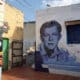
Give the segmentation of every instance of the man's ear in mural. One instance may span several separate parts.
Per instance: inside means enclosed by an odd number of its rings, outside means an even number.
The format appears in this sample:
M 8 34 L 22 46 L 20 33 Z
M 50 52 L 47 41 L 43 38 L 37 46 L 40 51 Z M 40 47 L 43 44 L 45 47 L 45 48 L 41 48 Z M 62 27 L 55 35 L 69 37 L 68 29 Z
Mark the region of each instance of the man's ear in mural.
M 62 37 L 61 33 L 60 35 L 59 33 L 59 42 Z
M 44 35 L 40 34 L 40 39 L 43 43 L 44 41 L 43 36 Z

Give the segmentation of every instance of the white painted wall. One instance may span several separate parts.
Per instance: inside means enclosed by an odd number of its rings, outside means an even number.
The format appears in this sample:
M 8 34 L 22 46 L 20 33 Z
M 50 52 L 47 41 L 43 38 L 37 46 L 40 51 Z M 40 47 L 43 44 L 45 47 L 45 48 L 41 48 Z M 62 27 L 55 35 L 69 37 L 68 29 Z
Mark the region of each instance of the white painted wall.
M 36 14 L 36 48 L 38 48 L 38 44 L 39 45 L 41 41 L 40 40 L 40 35 L 39 31 L 40 33 L 40 28 L 43 23 L 50 20 L 57 20 L 62 26 L 62 37 L 59 44 L 60 47 L 68 49 L 71 54 L 71 55 L 75 55 L 77 57 L 77 61 L 79 61 L 80 63 L 80 44 L 69 44 L 71 45 L 67 44 L 67 43 L 66 39 L 67 41 L 66 34 L 65 21 L 80 20 L 80 4 L 76 4 L 76 5 L 65 6 L 59 7 L 55 7 L 49 8 L 42 10 L 37 11 Z
M 0 26 L 3 26 L 4 16 L 4 5 L 5 3 L 1 0 L 0 1 L 1 5 L 0 3 Z

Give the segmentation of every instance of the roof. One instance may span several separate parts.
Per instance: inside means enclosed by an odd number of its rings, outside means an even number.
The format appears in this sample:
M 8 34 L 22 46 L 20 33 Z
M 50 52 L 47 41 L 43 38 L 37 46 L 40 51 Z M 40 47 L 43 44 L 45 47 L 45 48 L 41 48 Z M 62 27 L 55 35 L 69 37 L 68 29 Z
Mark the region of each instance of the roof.
M 24 22 L 24 24 L 33 23 L 37 22 L 35 21 L 31 21 L 27 22 Z

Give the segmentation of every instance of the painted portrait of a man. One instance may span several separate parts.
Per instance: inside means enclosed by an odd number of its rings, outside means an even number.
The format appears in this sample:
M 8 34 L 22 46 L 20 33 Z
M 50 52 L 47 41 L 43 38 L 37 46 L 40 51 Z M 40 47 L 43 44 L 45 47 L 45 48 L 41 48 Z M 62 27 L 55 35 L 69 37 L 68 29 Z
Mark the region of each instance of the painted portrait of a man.
M 35 57 L 35 64 L 36 70 L 45 71 L 46 71 L 48 72 L 48 68 L 52 67 L 55 68 L 67 69 L 67 65 L 69 70 L 76 70 L 76 65 L 77 66 L 79 66 L 77 68 L 79 68 L 80 63 L 77 63 L 76 61 L 76 57 L 74 56 L 70 56 L 69 52 L 68 51 L 67 49 L 66 51 L 58 46 L 60 40 L 62 36 L 61 34 L 62 28 L 60 23 L 54 20 L 50 20 L 52 21 L 48 21 L 43 24 L 42 25 L 40 29 L 40 33 L 41 43 L 39 47 L 39 51 L 36 52 Z M 46 67 L 43 67 L 43 63 L 44 64 L 48 65 L 47 69 Z M 69 68 L 70 65 L 72 67 Z M 57 65 L 59 66 L 56 66 Z M 73 66 L 73 69 L 72 68 Z

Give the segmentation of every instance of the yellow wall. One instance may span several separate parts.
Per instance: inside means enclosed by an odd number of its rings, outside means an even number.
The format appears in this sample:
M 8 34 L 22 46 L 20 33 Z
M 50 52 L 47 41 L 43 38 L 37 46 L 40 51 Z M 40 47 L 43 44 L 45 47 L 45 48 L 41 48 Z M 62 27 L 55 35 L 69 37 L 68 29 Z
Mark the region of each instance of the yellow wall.
M 19 10 L 6 3 L 4 7 L 5 7 L 4 18 L 4 24 L 6 21 L 9 27 L 7 28 L 9 28 L 7 33 L 3 33 L 2 37 L 10 39 L 9 40 L 9 64 L 8 69 L 10 69 L 12 64 L 12 50 L 11 45 L 12 41 L 17 40 L 17 41 L 20 40 L 18 41 L 23 40 L 23 25 L 24 17 L 23 13 Z
M 4 33 L 3 36 L 4 37 L 9 38 L 9 40 L 12 40 L 10 41 L 15 40 L 22 40 L 23 38 L 23 13 L 19 10 L 6 3 L 5 6 L 4 20 L 4 22 L 7 22 L 9 27 L 8 33 Z

